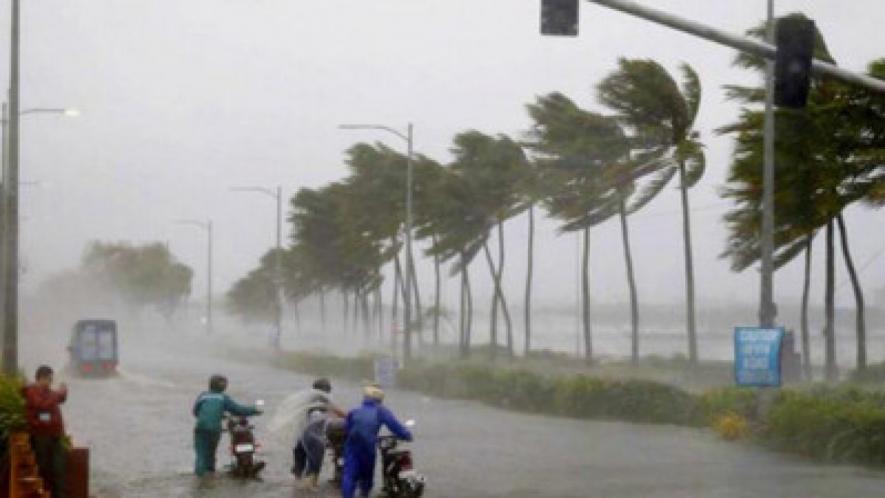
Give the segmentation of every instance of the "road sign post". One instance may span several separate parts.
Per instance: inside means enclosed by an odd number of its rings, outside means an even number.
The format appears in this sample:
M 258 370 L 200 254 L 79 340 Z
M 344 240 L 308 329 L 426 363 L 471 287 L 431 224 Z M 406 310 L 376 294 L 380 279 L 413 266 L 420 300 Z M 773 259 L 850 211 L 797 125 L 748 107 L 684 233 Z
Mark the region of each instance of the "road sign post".
M 778 387 L 782 384 L 781 365 L 781 351 L 784 335 L 784 328 L 738 327 L 734 331 L 735 373 L 735 383 L 740 386 L 765 387 Z

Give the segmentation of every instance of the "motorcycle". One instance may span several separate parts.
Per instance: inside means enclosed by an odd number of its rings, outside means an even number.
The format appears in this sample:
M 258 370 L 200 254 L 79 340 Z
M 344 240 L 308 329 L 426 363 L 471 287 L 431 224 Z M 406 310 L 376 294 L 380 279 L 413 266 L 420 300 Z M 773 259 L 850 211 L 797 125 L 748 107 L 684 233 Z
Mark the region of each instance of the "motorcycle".
M 232 476 L 243 478 L 258 478 L 259 474 L 264 468 L 267 463 L 256 459 L 256 452 L 260 445 L 256 442 L 254 434 L 254 426 L 250 422 L 248 417 L 242 416 L 232 416 L 227 419 L 227 431 L 230 436 L 230 445 L 231 463 L 228 468 Z M 258 408 L 264 405 L 262 400 L 255 403 Z
M 418 498 L 422 496 L 426 481 L 425 476 L 414 469 L 411 452 L 409 449 L 398 449 L 402 443 L 398 438 L 392 435 L 386 435 L 378 437 L 378 444 L 382 459 L 382 472 L 383 482 L 382 493 L 389 498 Z M 406 421 L 406 426 L 411 427 L 416 424 L 413 420 Z
M 336 485 L 340 485 L 342 481 L 344 462 L 344 444 L 347 436 L 346 429 L 346 423 L 344 419 L 331 419 L 326 426 L 326 433 L 327 445 L 333 465 L 334 472 L 332 477 L 329 482 Z

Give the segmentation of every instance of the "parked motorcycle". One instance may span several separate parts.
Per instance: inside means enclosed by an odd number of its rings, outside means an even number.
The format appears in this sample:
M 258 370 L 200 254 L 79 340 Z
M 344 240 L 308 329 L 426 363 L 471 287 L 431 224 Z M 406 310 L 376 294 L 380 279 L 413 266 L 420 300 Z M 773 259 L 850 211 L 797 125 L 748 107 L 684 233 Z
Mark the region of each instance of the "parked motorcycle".
M 385 435 L 378 438 L 378 445 L 381 452 L 383 485 L 382 492 L 389 498 L 418 498 L 422 496 L 426 481 L 425 476 L 414 469 L 411 452 L 409 449 L 400 447 L 402 443 L 399 439 L 392 435 Z M 413 420 L 406 421 L 406 426 L 411 427 L 416 424 Z
M 260 445 L 256 442 L 254 434 L 254 426 L 249 422 L 249 417 L 237 416 L 232 416 L 227 419 L 227 431 L 230 437 L 230 445 L 231 463 L 228 468 L 233 477 L 246 478 L 257 478 L 267 463 L 256 458 L 256 452 Z M 264 404 L 260 400 L 255 405 L 260 408 Z

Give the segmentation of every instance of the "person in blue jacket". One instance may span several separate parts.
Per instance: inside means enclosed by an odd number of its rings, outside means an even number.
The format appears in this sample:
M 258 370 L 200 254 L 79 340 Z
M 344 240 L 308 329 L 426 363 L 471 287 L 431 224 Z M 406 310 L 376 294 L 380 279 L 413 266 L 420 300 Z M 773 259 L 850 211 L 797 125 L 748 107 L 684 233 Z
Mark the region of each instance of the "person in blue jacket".
M 386 426 L 395 436 L 408 441 L 412 441 L 412 435 L 382 403 L 385 394 L 378 386 L 370 385 L 365 388 L 362 406 L 350 411 L 346 419 L 347 438 L 344 449 L 344 466 L 342 482 L 342 498 L 352 498 L 358 486 L 363 497 L 368 497 L 373 485 L 377 437 L 382 426 Z
M 215 471 L 215 459 L 217 447 L 222 433 L 222 420 L 225 413 L 229 413 L 239 416 L 247 416 L 258 415 L 262 412 L 256 408 L 238 404 L 225 394 L 228 382 L 224 376 L 214 374 L 209 380 L 209 390 L 200 394 L 195 401 L 193 408 L 193 415 L 197 418 L 194 434 L 194 447 L 196 455 L 195 474 L 201 476 Z

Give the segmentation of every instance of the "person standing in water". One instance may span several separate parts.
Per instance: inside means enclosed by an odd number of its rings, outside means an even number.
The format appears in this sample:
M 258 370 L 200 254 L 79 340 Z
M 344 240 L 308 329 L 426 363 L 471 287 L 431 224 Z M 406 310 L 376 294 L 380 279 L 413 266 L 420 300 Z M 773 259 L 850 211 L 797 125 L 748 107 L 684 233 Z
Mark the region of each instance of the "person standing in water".
M 326 429 L 327 423 L 331 417 L 344 417 L 345 413 L 331 401 L 331 382 L 325 378 L 315 380 L 310 390 L 303 395 L 308 401 L 305 415 L 297 420 L 296 439 L 293 451 L 293 463 L 292 472 L 297 479 L 307 478 L 312 488 L 317 488 L 326 446 Z
M 224 394 L 228 384 L 227 378 L 221 375 L 213 375 L 209 382 L 209 390 L 200 394 L 194 404 L 192 412 L 197 421 L 194 430 L 195 474 L 200 477 L 206 474 L 215 472 L 216 454 L 222 431 L 222 420 L 226 412 L 239 416 L 247 416 L 258 415 L 262 413 L 258 408 L 241 405 L 232 400 L 228 395 Z

